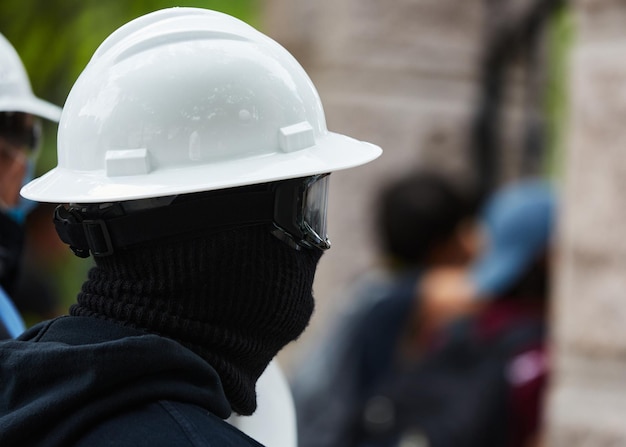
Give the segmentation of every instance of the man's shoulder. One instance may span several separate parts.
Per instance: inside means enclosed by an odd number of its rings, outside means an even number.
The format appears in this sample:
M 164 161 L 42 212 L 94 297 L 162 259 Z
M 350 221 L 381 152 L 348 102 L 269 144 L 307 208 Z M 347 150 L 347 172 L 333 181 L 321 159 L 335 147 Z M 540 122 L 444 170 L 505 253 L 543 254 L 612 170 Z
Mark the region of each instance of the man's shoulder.
M 187 446 L 262 447 L 262 445 L 222 419 L 214 415 L 203 408 L 195 405 L 170 401 L 159 401 L 132 409 L 122 414 L 115 415 L 100 423 L 81 438 L 76 447 L 99 447 L 107 446 L 132 447 Z

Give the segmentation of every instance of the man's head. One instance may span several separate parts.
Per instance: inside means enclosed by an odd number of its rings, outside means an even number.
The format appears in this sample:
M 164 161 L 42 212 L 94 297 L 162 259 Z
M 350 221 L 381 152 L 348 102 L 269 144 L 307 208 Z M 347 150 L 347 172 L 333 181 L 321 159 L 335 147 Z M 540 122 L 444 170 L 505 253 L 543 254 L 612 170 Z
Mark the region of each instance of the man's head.
M 250 414 L 255 408 L 254 383 L 273 356 L 306 327 L 313 308 L 311 289 L 317 261 L 329 244 L 326 233 L 326 208 L 328 173 L 368 162 L 381 155 L 381 148 L 327 131 L 322 105 L 311 80 L 295 59 L 280 45 L 243 22 L 218 12 L 192 8 L 172 8 L 145 15 L 118 29 L 102 43 L 68 95 L 60 122 L 58 167 L 24 187 L 21 194 L 33 200 L 62 203 L 54 215 L 59 236 L 80 256 L 95 255 L 96 265 L 70 313 L 108 319 L 169 336 L 205 358 L 219 372 L 234 411 Z
M 34 161 L 39 144 L 41 131 L 40 117 L 58 122 L 61 112 L 60 108 L 35 96 L 32 91 L 29 78 L 21 59 L 12 45 L 4 36 L 0 34 L 0 208 L 5 211 L 16 208 L 20 201 L 19 191 L 25 181 L 32 172 Z
M 384 252 L 403 265 L 427 267 L 431 263 L 464 261 L 470 254 L 471 248 L 464 243 L 465 231 L 470 232 L 472 219 L 476 211 L 477 197 L 470 184 L 464 185 L 446 172 L 427 169 L 420 169 L 411 172 L 395 180 L 383 189 L 378 199 L 377 224 Z
M 22 250 L 24 234 L 23 222 L 27 214 L 33 207 L 34 203 L 21 198 L 19 192 L 21 187 L 32 178 L 41 135 L 40 117 L 57 122 L 61 113 L 60 108 L 40 99 L 33 94 L 27 73 L 17 52 L 5 37 L 0 34 L 0 230 L 0 286 L 11 294 L 18 275 Z

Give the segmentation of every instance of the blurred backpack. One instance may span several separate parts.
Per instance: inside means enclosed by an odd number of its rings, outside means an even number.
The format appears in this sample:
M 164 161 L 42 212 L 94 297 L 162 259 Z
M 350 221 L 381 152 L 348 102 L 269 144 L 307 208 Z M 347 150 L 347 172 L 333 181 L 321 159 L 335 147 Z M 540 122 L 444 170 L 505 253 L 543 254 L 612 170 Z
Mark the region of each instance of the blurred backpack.
M 477 336 L 476 319 L 459 321 L 446 332 L 445 339 L 419 361 L 406 369 L 395 369 L 380 383 L 364 404 L 359 424 L 355 432 L 355 447 L 502 447 L 507 445 L 511 434 L 508 426 L 510 385 L 506 375 L 509 363 L 513 357 L 529 347 L 541 345 L 544 335 L 544 327 L 540 319 L 521 318 L 487 339 Z

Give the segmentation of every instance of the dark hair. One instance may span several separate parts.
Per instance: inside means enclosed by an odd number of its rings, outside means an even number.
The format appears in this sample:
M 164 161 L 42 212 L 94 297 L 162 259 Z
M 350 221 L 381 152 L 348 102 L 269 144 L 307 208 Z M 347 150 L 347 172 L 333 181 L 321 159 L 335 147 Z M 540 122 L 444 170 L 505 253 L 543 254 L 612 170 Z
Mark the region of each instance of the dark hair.
M 394 259 L 406 264 L 421 264 L 435 245 L 446 240 L 464 219 L 475 216 L 478 208 L 478 196 L 474 187 L 469 183 L 464 183 L 448 174 L 432 170 L 415 170 L 394 181 L 383 188 L 378 198 L 377 209 L 377 224 L 383 250 Z

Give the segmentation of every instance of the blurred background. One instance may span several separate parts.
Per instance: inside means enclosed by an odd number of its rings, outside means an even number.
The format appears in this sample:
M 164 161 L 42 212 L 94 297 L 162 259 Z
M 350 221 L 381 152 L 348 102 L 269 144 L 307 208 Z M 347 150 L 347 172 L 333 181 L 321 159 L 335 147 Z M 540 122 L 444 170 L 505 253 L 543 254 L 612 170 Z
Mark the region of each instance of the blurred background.
M 381 247 L 373 226 L 374 200 L 382 184 L 417 167 L 431 166 L 456 178 L 476 181 L 484 195 L 518 178 L 541 177 L 554 181 L 561 195 L 555 269 L 550 305 L 552 373 L 546 404 L 546 446 L 626 446 L 626 238 L 621 224 L 626 216 L 626 149 L 626 4 L 609 0 L 395 0 L 391 3 L 371 0 L 289 0 L 187 1 L 3 0 L 0 4 L 0 29 L 21 55 L 37 95 L 62 106 L 70 88 L 99 44 L 115 29 L 139 15 L 168 6 L 198 6 L 230 13 L 257 27 L 291 51 L 309 73 L 324 103 L 329 129 L 380 145 L 385 153 L 375 163 L 332 175 L 329 220 L 332 249 L 322 258 L 314 286 L 317 308 L 307 333 L 280 354 L 279 360 L 288 376 L 327 329 L 328 322 L 348 304 L 341 291 L 381 261 Z M 63 312 L 73 301 L 90 264 L 73 256 L 57 239 L 51 220 L 51 208 L 42 206 L 29 216 L 28 248 L 22 293 L 23 311 L 30 323 Z M 56 165 L 55 126 L 46 123 L 44 145 L 37 168 L 38 175 Z

